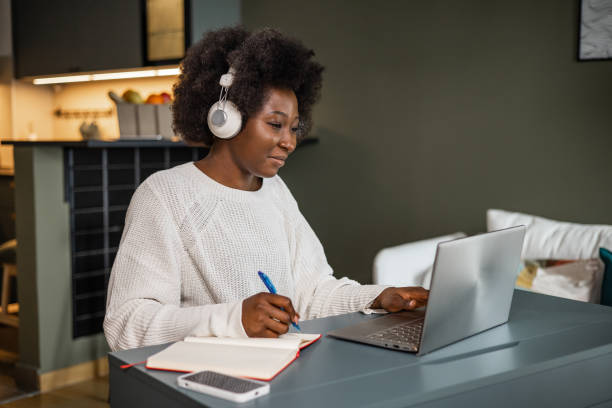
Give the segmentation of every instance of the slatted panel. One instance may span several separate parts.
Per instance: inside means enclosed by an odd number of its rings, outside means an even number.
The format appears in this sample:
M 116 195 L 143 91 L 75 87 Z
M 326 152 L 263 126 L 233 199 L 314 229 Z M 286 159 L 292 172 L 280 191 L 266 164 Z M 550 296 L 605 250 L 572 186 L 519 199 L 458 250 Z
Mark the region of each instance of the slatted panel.
M 139 184 L 154 172 L 204 157 L 207 149 L 179 146 L 175 147 L 139 147 L 65 148 L 66 178 L 66 198 L 69 204 L 71 225 L 73 324 L 73 338 L 102 332 L 102 324 L 105 312 L 106 292 L 110 272 L 120 241 L 126 212 L 132 195 Z

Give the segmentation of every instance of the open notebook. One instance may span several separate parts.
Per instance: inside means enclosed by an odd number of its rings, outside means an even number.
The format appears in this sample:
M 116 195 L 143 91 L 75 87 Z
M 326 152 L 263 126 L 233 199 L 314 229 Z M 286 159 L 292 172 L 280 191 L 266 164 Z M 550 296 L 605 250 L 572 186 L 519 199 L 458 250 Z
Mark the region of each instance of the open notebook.
M 146 368 L 153 369 L 186 372 L 205 370 L 211 370 L 226 374 L 267 381 L 273 378 L 299 356 L 299 351 L 321 338 L 321 334 L 287 333 L 276 339 L 260 338 L 193 337 L 188 337 L 149 357 L 146 363 Z

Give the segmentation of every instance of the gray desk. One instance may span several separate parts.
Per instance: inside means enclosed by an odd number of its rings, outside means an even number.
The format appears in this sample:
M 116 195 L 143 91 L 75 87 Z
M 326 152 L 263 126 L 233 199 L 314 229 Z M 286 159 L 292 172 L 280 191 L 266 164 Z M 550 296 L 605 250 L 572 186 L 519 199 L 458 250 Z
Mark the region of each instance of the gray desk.
M 271 394 L 240 406 L 307 407 L 314 408 L 333 406 L 403 407 L 408 406 L 432 407 L 449 406 L 548 406 L 555 407 L 612 406 L 612 308 L 577 302 L 516 290 L 509 323 L 421 357 L 408 353 L 372 347 L 331 338 L 326 336 L 302 352 L 299 358 L 271 382 Z M 141 361 L 168 345 L 109 353 L 111 407 L 164 407 L 177 406 L 194 407 L 211 406 L 220 407 L 239 406 L 228 402 L 176 387 L 176 373 L 147 370 L 141 365 L 122 371 L 119 365 Z M 302 322 L 303 332 L 324 333 L 332 329 L 375 317 L 356 313 Z

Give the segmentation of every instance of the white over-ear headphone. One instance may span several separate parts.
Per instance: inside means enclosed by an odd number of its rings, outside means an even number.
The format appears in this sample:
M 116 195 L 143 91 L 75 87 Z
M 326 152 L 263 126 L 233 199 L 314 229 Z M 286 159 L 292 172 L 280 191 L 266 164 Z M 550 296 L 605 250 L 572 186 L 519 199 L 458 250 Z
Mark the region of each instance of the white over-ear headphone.
M 219 83 L 222 87 L 220 93 L 219 101 L 212 105 L 208 113 L 207 120 L 209 128 L 214 135 L 222 139 L 229 139 L 237 135 L 241 128 L 242 121 L 241 114 L 237 107 L 234 103 L 227 99 L 228 91 L 234 81 L 235 70 L 230 67 L 229 71 L 225 74 L 221 76 Z

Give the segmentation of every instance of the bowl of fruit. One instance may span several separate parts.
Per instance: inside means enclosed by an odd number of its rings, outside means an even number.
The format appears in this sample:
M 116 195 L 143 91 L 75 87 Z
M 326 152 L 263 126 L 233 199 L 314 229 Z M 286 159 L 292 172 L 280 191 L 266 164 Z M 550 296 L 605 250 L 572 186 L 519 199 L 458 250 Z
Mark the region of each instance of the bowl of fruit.
M 109 91 L 108 96 L 116 105 L 119 128 L 120 138 L 127 139 L 172 139 L 174 136 L 171 126 L 172 118 L 170 107 L 172 100 L 172 96 L 167 92 L 151 93 L 145 100 L 138 91 L 131 89 L 127 89 L 120 96 L 113 91 Z

